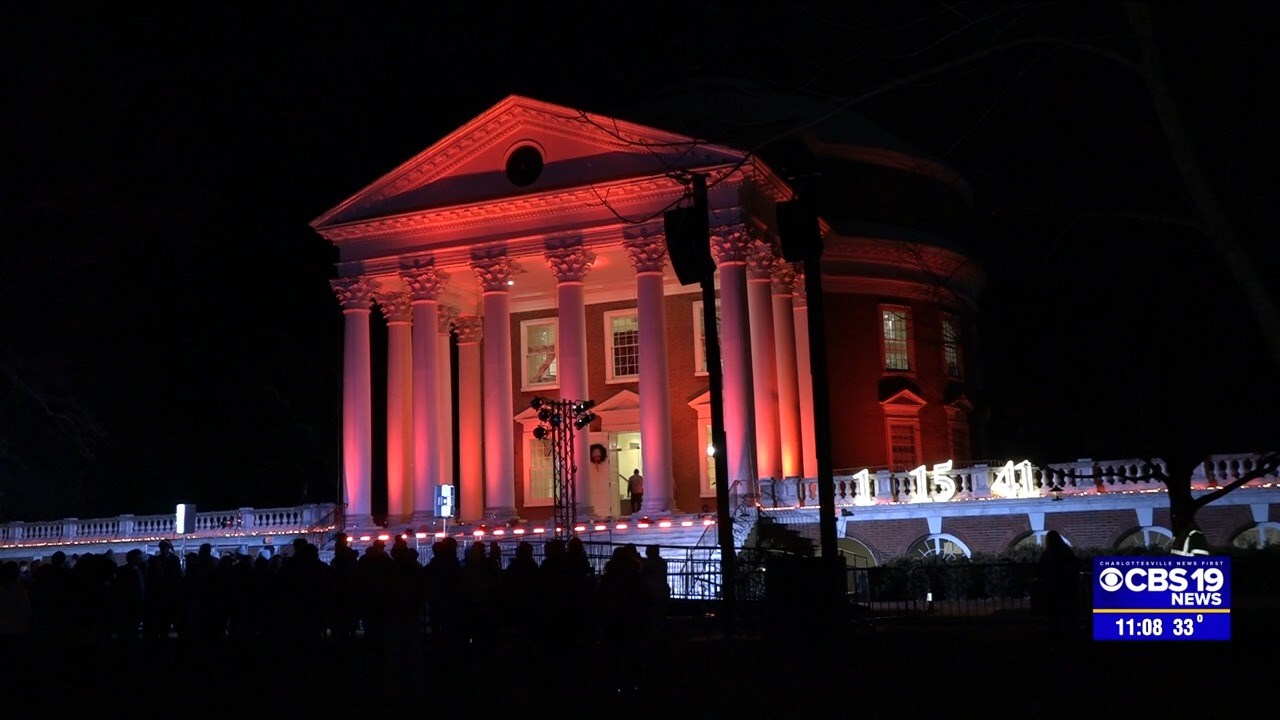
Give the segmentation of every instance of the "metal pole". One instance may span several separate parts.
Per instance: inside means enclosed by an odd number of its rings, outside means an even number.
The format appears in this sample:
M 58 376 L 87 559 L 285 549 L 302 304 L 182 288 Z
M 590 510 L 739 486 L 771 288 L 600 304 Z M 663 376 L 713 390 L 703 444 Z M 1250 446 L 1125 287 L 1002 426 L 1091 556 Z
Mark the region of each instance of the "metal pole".
M 723 405 L 723 376 L 716 308 L 714 276 L 709 274 L 700 280 L 703 298 L 705 351 L 710 387 L 713 455 L 716 476 L 717 532 L 721 557 L 721 576 L 723 625 L 726 637 L 733 637 L 735 630 L 736 586 L 736 559 L 734 546 Z
M 837 582 L 835 564 L 840 557 L 837 546 L 830 430 L 830 404 L 821 276 L 821 246 L 820 241 L 804 255 L 805 284 L 808 307 L 808 318 L 816 456 L 818 475 L 820 542 L 821 553 L 831 575 L 831 592 L 843 594 L 843 584 Z

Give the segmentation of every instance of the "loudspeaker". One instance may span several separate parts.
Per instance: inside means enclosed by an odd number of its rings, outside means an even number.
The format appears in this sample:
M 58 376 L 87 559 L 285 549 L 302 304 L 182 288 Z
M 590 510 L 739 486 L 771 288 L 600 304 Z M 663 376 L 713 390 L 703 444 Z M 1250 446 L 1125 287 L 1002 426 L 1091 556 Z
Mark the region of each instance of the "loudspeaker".
M 695 206 L 686 208 L 677 208 L 665 213 L 664 220 L 668 253 L 679 282 L 683 285 L 697 284 L 714 273 L 715 267 L 710 255 L 709 242 L 709 225 L 706 210 Z
M 799 200 L 793 200 L 776 203 L 776 221 L 784 259 L 789 262 L 800 262 L 813 255 L 820 255 L 822 248 L 819 226 L 816 213 L 806 204 Z

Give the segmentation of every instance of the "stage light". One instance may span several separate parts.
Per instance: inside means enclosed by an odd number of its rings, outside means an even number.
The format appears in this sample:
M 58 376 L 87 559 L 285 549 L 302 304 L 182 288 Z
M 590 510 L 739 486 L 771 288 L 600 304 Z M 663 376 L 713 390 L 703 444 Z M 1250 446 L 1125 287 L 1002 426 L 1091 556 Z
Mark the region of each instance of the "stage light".
M 615 530 L 626 530 L 628 527 L 627 523 L 623 522 L 620 522 L 615 525 Z
M 597 523 L 594 527 L 594 531 L 603 531 L 607 529 L 607 525 L 603 523 Z
M 660 528 L 669 528 L 672 526 L 672 522 L 669 520 L 661 520 L 658 524 Z
M 547 434 L 547 429 L 541 426 L 539 426 L 534 428 L 533 432 L 533 436 L 538 440 L 542 440 L 546 438 Z
M 681 526 L 684 527 L 691 527 L 694 523 L 690 520 L 684 520 L 682 521 L 681 522 Z

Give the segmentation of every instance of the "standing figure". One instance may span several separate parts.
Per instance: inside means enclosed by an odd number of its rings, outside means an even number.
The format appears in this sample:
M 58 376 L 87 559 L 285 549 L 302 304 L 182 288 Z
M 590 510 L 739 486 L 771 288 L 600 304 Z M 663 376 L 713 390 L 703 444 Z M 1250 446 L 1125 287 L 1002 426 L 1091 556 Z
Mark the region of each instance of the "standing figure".
M 641 507 L 644 490 L 644 480 L 640 473 L 639 469 L 635 469 L 627 482 L 631 513 L 633 514 L 639 511 Z

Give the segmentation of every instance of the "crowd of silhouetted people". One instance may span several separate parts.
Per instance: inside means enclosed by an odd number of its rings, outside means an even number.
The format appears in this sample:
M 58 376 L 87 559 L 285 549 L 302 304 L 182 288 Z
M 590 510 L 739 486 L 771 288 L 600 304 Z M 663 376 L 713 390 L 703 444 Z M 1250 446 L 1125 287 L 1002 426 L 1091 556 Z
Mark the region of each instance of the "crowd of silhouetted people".
M 642 555 L 634 545 L 618 546 L 598 573 L 579 538 L 546 540 L 539 560 L 531 543 L 521 541 L 508 558 L 498 542 L 461 544 L 451 536 L 434 542 L 426 558 L 401 535 L 389 545 L 378 539 L 360 553 L 339 533 L 330 562 L 323 561 L 317 545 L 300 538 L 276 554 L 227 553 L 217 558 L 210 543 L 183 558 L 166 539 L 153 556 L 133 548 L 120 561 L 111 553 L 70 556 L 60 550 L 45 561 L 4 562 L 0 574 L 0 654 L 34 650 L 39 658 L 98 648 L 170 646 L 251 653 L 270 648 L 301 654 L 325 651 L 383 666 L 379 676 L 411 683 L 428 663 L 480 657 L 558 657 L 593 649 L 616 650 L 621 656 L 652 640 L 661 627 L 670 594 L 666 563 L 653 545 Z

